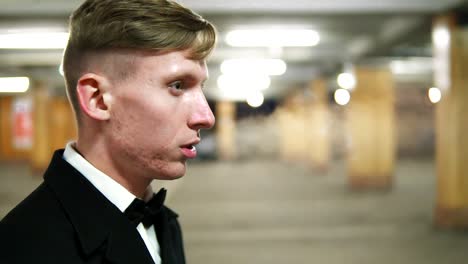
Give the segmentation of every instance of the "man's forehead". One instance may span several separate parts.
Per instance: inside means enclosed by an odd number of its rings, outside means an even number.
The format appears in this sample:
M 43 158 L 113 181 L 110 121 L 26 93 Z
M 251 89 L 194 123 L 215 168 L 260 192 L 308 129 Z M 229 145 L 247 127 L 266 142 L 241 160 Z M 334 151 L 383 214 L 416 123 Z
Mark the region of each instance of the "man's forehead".
M 209 78 L 208 69 L 205 60 L 192 59 L 187 51 L 180 51 L 158 52 L 146 52 L 137 54 L 134 60 L 135 69 L 140 72 L 144 72 L 149 75 L 154 75 L 157 73 L 158 76 L 165 79 L 184 78 L 190 79 L 202 82 Z
M 88 66 L 94 69 L 109 70 L 113 69 L 113 71 L 119 69 L 118 71 L 133 69 L 139 71 L 157 71 L 161 74 L 184 75 L 197 75 L 193 77 L 201 79 L 208 79 L 208 71 L 205 59 L 192 59 L 190 50 L 177 50 L 167 51 L 147 50 L 125 49 L 113 49 L 109 50 L 92 52 L 88 53 Z

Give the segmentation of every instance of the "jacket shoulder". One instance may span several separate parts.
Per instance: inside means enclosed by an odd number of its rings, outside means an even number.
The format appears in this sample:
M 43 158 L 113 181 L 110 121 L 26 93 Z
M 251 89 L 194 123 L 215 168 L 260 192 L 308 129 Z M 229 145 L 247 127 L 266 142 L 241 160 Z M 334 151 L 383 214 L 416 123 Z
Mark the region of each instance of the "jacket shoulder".
M 31 260 L 37 263 L 37 260 L 43 260 L 65 253 L 72 255 L 76 251 L 73 227 L 68 220 L 59 202 L 52 191 L 44 181 L 40 186 L 36 189 L 6 215 L 0 222 L 0 249 L 1 247 L 0 259 L 6 263 L 25 263 Z
M 0 227 L 3 229 L 9 227 L 13 227 L 18 225 L 22 225 L 36 223 L 40 222 L 42 220 L 46 220 L 45 218 L 51 217 L 54 215 L 61 214 L 60 205 L 55 197 L 53 193 L 49 188 L 45 182 L 38 186 L 35 190 L 16 206 L 4 217 L 0 223 Z

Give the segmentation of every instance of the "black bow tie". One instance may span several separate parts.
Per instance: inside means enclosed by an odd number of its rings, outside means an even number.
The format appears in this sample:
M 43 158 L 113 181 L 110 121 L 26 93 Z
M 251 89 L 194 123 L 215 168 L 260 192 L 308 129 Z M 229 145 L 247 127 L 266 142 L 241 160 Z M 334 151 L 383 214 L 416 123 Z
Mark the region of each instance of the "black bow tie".
M 141 223 L 147 228 L 155 222 L 158 215 L 161 211 L 166 195 L 166 191 L 163 187 L 157 194 L 153 194 L 153 196 L 146 204 L 143 200 L 136 198 L 134 200 L 125 211 L 124 213 L 131 222 L 137 226 Z

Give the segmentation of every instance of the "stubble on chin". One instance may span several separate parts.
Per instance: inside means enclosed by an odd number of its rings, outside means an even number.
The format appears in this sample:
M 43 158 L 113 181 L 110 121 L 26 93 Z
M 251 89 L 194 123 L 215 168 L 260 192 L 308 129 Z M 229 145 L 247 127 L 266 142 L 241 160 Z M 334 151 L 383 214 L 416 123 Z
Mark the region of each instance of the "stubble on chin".
M 185 175 L 186 169 L 186 160 L 178 160 L 170 161 L 165 155 L 159 154 L 154 154 L 140 161 L 139 165 L 145 172 L 146 170 L 145 176 L 152 179 L 161 180 L 172 180 L 180 178 Z

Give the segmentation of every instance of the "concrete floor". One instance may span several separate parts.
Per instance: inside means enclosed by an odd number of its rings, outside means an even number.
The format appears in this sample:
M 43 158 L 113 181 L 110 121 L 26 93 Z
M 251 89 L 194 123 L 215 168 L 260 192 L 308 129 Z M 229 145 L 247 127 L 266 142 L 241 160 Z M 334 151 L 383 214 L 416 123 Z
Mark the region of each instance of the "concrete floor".
M 447 231 L 435 229 L 432 224 L 432 213 L 435 197 L 435 178 L 433 164 L 427 160 L 403 160 L 398 162 L 393 190 L 385 192 L 352 192 L 346 188 L 345 168 L 342 163 L 336 162 L 327 173 L 316 173 L 305 167 L 274 161 L 261 161 L 192 163 L 186 176 L 181 180 L 162 184 L 169 189 L 168 205 L 179 213 L 183 229 L 188 263 L 195 264 L 228 264 L 232 263 L 255 264 L 305 264 L 312 263 L 333 264 L 337 263 L 356 264 L 418 263 L 431 264 L 441 263 L 460 264 L 468 263 L 468 233 L 461 231 Z M 33 177 L 25 167 L 3 164 L 0 168 L 0 218 L 40 182 L 40 177 Z

